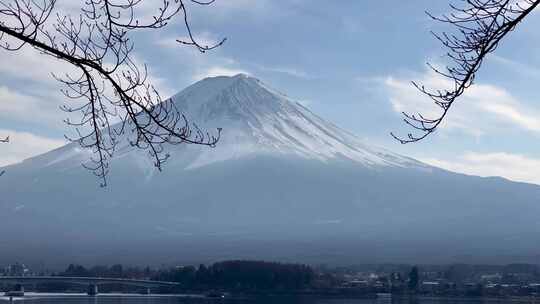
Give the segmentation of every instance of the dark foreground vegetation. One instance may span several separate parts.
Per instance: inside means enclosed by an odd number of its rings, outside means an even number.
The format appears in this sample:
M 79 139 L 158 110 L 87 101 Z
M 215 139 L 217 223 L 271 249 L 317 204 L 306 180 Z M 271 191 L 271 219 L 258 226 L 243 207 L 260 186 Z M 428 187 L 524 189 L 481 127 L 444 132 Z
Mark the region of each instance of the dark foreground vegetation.
M 99 277 L 165 281 L 181 283 L 181 288 L 176 289 L 164 288 L 151 291 L 155 293 L 206 293 L 214 291 L 227 292 L 237 295 L 311 295 L 373 297 L 378 293 L 391 293 L 396 296 L 487 297 L 491 298 L 512 297 L 540 297 L 540 269 L 537 265 L 523 264 L 515 264 L 500 266 L 455 264 L 451 265 L 426 265 L 422 266 L 402 265 L 365 265 L 336 268 L 258 261 L 237 261 L 220 262 L 209 265 L 165 267 L 160 268 L 140 267 L 126 267 L 121 265 L 85 267 L 81 265 L 70 264 L 64 271 L 55 273 L 45 272 L 35 272 L 20 264 L 11 265 L 0 271 L 0 275 L 15 276 L 26 276 L 47 275 L 77 277 Z M 39 291 L 84 291 L 85 287 L 60 283 L 50 283 L 32 287 Z M 138 292 L 138 287 L 118 285 L 102 285 L 99 292 Z
M 168 268 L 155 269 L 148 267 L 128 267 L 118 264 L 110 266 L 96 266 L 88 268 L 81 265 L 71 264 L 62 272 L 54 273 L 46 273 L 32 272 L 18 264 L 11 266 L 15 271 L 6 271 L 5 275 L 25 276 L 40 275 L 47 275 L 73 277 L 95 277 L 118 278 L 178 282 L 182 284 L 181 289 L 162 288 L 158 290 L 152 290 L 152 292 L 167 293 L 188 293 L 192 292 L 203 293 L 216 290 L 243 293 L 268 293 L 272 292 L 285 293 L 296 293 L 312 289 L 316 276 L 315 271 L 309 266 L 297 264 L 288 264 L 259 261 L 224 261 L 207 266 L 202 264 L 197 267 L 193 266 L 180 266 Z M 49 284 L 41 284 L 35 287 L 37 291 L 84 291 L 86 287 L 60 283 L 51 283 Z M 118 291 L 123 292 L 137 292 L 139 288 L 131 286 L 109 284 L 100 286 L 100 292 Z
M 180 267 L 163 271 L 159 271 L 153 278 L 162 281 L 168 281 L 181 282 L 189 289 L 210 289 L 214 288 L 232 290 L 250 291 L 267 290 L 303 290 L 311 287 L 315 279 L 315 273 L 308 265 L 286 264 L 257 261 L 226 261 L 213 264 L 208 267 L 201 265 L 197 268 L 192 266 Z

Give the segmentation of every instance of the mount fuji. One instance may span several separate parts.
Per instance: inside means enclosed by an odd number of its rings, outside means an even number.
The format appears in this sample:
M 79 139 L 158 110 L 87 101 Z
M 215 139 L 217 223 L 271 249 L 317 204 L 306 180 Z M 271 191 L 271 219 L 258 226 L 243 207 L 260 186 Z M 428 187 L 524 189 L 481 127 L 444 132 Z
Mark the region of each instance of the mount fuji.
M 203 129 L 223 128 L 222 137 L 216 148 L 188 145 L 168 146 L 171 157 L 162 172 L 157 172 L 146 154 L 126 144 L 118 148 L 112 161 L 108 187 L 101 189 L 94 177 L 80 165 L 89 159 L 89 152 L 71 144 L 7 167 L 0 183 L 0 261 L 22 260 L 37 263 L 43 261 L 60 265 L 70 262 L 89 263 L 171 263 L 202 262 L 231 258 L 255 258 L 320 263 L 406 262 L 417 263 L 532 261 L 540 252 L 540 186 L 513 182 L 500 178 L 482 178 L 449 172 L 365 143 L 255 78 L 241 74 L 236 76 L 207 78 L 192 85 L 171 98 L 179 110 Z

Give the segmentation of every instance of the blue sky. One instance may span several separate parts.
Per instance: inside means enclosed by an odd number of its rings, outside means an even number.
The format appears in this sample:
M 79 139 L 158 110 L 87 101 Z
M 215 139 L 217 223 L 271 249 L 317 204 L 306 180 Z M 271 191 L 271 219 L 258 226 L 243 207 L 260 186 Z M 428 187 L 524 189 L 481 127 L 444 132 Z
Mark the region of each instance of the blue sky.
M 540 12 L 535 12 L 515 31 L 486 63 L 477 80 L 477 85 L 457 104 L 440 131 L 419 144 L 400 145 L 389 136 L 389 131 L 404 134 L 410 130 L 401 122 L 399 110 L 433 112 L 427 100 L 410 85 L 411 79 L 438 86 L 447 84 L 426 68 L 425 61 L 442 64 L 444 51 L 428 32 L 445 28 L 433 22 L 424 13 L 425 9 L 439 15 L 448 11 L 447 1 L 409 0 L 342 0 L 338 1 L 298 0 L 217 0 L 214 5 L 202 7 L 190 6 L 193 29 L 200 41 L 216 41 L 225 36 L 229 39 L 221 48 L 205 54 L 175 43 L 175 39 L 187 35 L 179 18 L 164 30 L 143 32 L 136 36 L 136 59 L 148 64 L 153 81 L 165 95 L 171 95 L 206 76 L 231 75 L 242 72 L 252 75 L 305 104 L 313 111 L 371 143 L 455 171 L 485 176 L 498 175 L 516 180 L 540 183 L 540 107 L 538 89 L 540 73 Z M 13 142 L 0 148 L 0 164 L 8 164 L 59 146 L 64 142 L 63 135 L 71 131 L 61 122 L 66 115 L 57 108 L 65 101 L 59 93 L 59 86 L 50 76 L 50 72 L 62 72 L 68 68 L 52 60 L 46 60 L 30 48 L 16 54 L 2 52 L 0 58 L 0 134 L 10 134 Z

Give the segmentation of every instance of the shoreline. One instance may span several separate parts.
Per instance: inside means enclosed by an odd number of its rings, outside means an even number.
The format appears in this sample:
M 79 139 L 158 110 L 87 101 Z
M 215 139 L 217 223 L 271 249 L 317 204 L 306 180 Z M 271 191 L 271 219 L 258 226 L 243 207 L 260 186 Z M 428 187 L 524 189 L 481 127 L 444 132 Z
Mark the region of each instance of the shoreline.
M 535 302 L 540 302 L 540 296 L 518 296 L 498 297 L 494 297 L 490 296 L 486 297 L 468 297 L 458 296 L 454 297 L 450 296 L 433 296 L 417 295 L 413 296 L 409 295 L 392 295 L 392 300 L 408 300 L 412 299 L 425 300 L 451 301 L 458 302 L 472 302 L 476 301 L 499 302 L 528 302 L 526 303 Z

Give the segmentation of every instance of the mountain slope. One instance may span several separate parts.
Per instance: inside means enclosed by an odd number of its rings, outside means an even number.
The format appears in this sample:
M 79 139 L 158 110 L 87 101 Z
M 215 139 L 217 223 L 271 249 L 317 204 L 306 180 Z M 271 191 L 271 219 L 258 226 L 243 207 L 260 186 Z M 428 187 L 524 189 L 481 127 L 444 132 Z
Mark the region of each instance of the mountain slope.
M 186 115 L 189 121 L 196 122 L 201 129 L 212 131 L 218 128 L 224 129 L 222 139 L 215 150 L 204 147 L 190 146 L 168 147 L 172 154 L 195 152 L 196 161 L 190 159 L 189 167 L 195 167 L 218 161 L 254 154 L 293 156 L 324 161 L 341 158 L 351 160 L 366 166 L 428 167 L 415 160 L 378 148 L 365 145 L 354 136 L 317 116 L 298 103 L 270 88 L 259 80 L 242 74 L 232 77 L 215 77 L 205 79 L 191 86 L 171 98 L 179 110 Z M 88 152 L 83 151 L 74 143 L 37 157 L 27 162 L 38 162 L 43 166 L 51 166 L 63 164 L 73 165 L 81 162 L 89 157 Z M 119 148 L 118 159 L 127 153 L 131 155 L 133 149 L 126 142 Z
M 172 157 L 162 173 L 157 173 L 144 153 L 133 149 L 128 145 L 121 146 L 112 163 L 109 188 L 99 189 L 96 180 L 79 165 L 88 158 L 88 153 L 71 144 L 9 167 L 0 185 L 0 220 L 2 224 L 0 250 L 0 260 L 21 257 L 36 260 L 112 262 L 119 256 L 134 263 L 152 263 L 213 260 L 223 258 L 269 258 L 332 263 L 389 261 L 394 262 L 438 262 L 491 257 L 496 261 L 537 254 L 539 248 L 534 241 L 540 231 L 540 187 L 493 178 L 487 179 L 456 174 L 425 165 L 415 160 L 364 143 L 254 78 L 238 74 L 234 77 L 208 78 L 189 87 L 172 98 L 180 110 L 203 128 L 223 127 L 223 138 L 215 149 L 185 145 L 169 147 Z M 40 248 L 41 259 L 36 258 L 33 248 Z
M 194 121 L 207 128 L 223 126 L 225 132 L 220 146 L 234 149 L 240 153 L 238 146 L 251 144 L 251 147 L 242 146 L 249 151 L 256 150 L 270 153 L 291 154 L 307 158 L 323 160 L 340 157 L 351 159 L 366 165 L 421 166 L 418 162 L 389 152 L 364 145 L 355 137 L 320 118 L 298 103 L 291 100 L 256 79 L 242 74 L 233 77 L 219 77 L 203 80 L 173 97 L 175 104 Z

